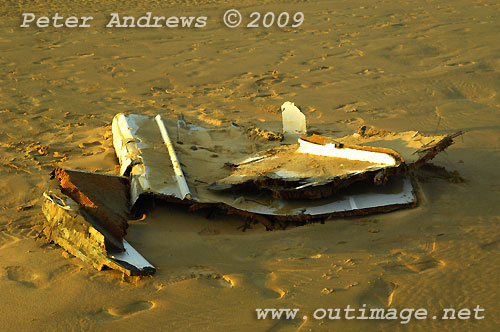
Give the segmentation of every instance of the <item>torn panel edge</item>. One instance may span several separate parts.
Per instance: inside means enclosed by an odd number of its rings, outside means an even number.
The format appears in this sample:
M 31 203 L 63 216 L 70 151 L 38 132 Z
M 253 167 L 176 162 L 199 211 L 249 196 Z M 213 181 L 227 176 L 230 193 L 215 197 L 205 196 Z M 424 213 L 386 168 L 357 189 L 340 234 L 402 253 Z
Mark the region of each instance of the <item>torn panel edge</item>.
M 52 190 L 43 193 L 44 200 L 42 204 L 42 211 L 46 218 L 42 231 L 48 241 L 56 243 L 69 253 L 85 262 L 89 263 L 95 268 L 100 271 L 106 266 L 110 268 L 118 270 L 125 274 L 130 276 L 139 275 L 151 275 L 155 273 L 156 269 L 127 242 L 123 240 L 124 251 L 108 252 L 106 246 L 106 238 L 104 234 L 95 228 L 89 220 L 90 216 L 80 213 L 81 211 L 77 203 L 61 192 Z

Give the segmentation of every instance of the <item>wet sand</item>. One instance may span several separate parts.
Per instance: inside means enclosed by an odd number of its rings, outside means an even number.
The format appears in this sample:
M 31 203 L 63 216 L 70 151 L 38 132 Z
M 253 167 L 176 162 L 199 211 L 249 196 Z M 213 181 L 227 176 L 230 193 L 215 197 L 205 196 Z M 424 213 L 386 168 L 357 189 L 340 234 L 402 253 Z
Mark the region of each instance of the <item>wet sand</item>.
M 500 97 L 500 47 L 497 41 L 500 24 L 500 5 L 495 1 L 420 1 L 409 3 L 378 1 L 242 1 L 57 1 L 32 2 L 3 1 L 0 28 L 0 178 L 0 309 L 2 330 L 37 331 L 138 331 L 151 330 L 180 331 L 332 331 L 495 331 L 499 325 L 500 173 Z M 35 239 L 42 223 L 41 198 L 51 169 L 60 166 L 117 174 L 119 170 L 111 139 L 111 120 L 117 112 L 160 115 L 173 121 L 181 114 L 194 123 L 224 127 L 232 122 L 272 130 L 280 129 L 279 105 L 288 100 L 300 105 L 308 120 L 308 129 L 336 138 L 355 131 L 361 124 L 392 131 L 416 130 L 430 134 L 467 131 L 453 146 L 433 160 L 434 164 L 459 173 L 465 184 L 429 171 L 419 178 L 423 199 L 417 208 L 359 218 L 338 218 L 315 224 L 267 233 L 258 223 L 244 233 L 238 228 L 245 222 L 239 217 L 190 212 L 161 203 L 143 221 L 131 222 L 126 239 L 159 269 L 153 278 L 124 280 L 116 271 L 99 272 L 55 246 Z M 403 326 L 399 321 L 347 320 L 313 320 L 314 309 L 365 305 L 384 308 L 426 308 L 432 317 L 445 308 L 485 308 L 484 320 L 414 320 Z M 158 15 L 208 15 L 206 29 L 104 29 L 107 14 L 114 12 L 139 16 L 148 10 Z M 227 8 L 236 8 L 248 16 L 252 11 L 305 12 L 305 23 L 297 29 L 225 28 L 220 19 Z M 19 28 L 22 12 L 84 16 L 95 15 L 91 29 Z M 255 308 L 301 308 L 298 320 L 256 320 Z

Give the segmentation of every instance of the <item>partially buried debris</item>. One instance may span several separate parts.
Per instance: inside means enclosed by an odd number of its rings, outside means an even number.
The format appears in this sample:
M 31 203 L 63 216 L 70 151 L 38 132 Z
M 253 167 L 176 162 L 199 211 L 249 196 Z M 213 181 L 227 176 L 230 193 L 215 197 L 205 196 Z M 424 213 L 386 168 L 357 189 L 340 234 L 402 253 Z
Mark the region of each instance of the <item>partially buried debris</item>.
M 417 195 L 411 175 L 413 171 L 447 148 L 461 132 L 445 135 L 426 136 L 416 132 L 395 133 L 361 128 L 358 133 L 338 138 L 333 138 L 316 135 L 299 137 L 296 144 L 284 144 L 282 135 L 262 135 L 259 128 L 244 128 L 234 123 L 226 127 L 203 127 L 188 123 L 183 119 L 178 121 L 132 114 L 117 114 L 112 122 L 113 143 L 120 165 L 120 176 L 102 174 L 59 168 L 52 173 L 56 186 L 44 193 L 43 211 L 47 220 L 43 229 L 43 235 L 77 257 L 90 263 L 99 270 L 106 266 L 130 275 L 146 275 L 155 273 L 155 268 L 140 255 L 125 239 L 130 214 L 141 212 L 145 201 L 159 199 L 172 203 L 188 206 L 190 210 L 214 208 L 261 222 L 268 230 L 292 221 L 303 222 L 325 219 L 334 216 L 348 216 L 390 211 L 417 205 Z M 282 108 L 284 134 L 306 134 L 305 117 L 293 103 L 285 103 Z M 266 143 L 267 150 L 255 153 L 255 142 L 259 139 Z M 176 133 L 176 140 L 171 139 L 169 132 Z
M 306 118 L 304 114 L 300 110 L 293 102 L 285 102 L 281 107 L 282 112 L 283 134 L 291 134 L 293 135 L 298 134 L 306 134 L 307 131 L 306 126 Z
M 203 147 L 221 135 L 222 128 L 208 128 L 187 124 L 181 131 L 182 143 L 171 143 L 171 147 L 176 150 L 190 194 L 189 198 L 184 195 L 175 174 L 175 168 L 157 125 L 151 116 L 117 114 L 113 121 L 113 136 L 116 153 L 121 163 L 122 173 L 131 177 L 131 199 L 135 209 L 139 209 L 143 200 L 153 197 L 176 203 L 189 205 L 192 209 L 212 207 L 217 207 L 228 212 L 259 220 L 269 228 L 273 228 L 273 220 L 291 220 L 304 221 L 336 216 L 381 212 L 416 205 L 416 199 L 411 181 L 408 175 L 411 169 L 451 144 L 453 135 L 427 137 L 414 132 L 392 134 L 382 137 L 362 137 L 358 134 L 334 140 L 321 136 L 301 137 L 299 144 L 280 146 L 278 141 L 273 149 L 248 157 L 249 151 L 242 151 L 235 140 L 225 146 Z M 231 126 L 226 129 L 228 138 L 243 129 Z M 166 121 L 164 127 L 176 128 L 175 122 Z M 232 160 L 239 156 L 246 156 L 244 161 L 236 163 Z M 198 148 L 186 150 L 185 145 Z M 401 149 L 401 153 L 389 147 Z M 224 165 L 231 165 L 233 169 Z
M 77 202 L 82 209 L 100 223 L 110 235 L 111 243 L 121 250 L 123 248 L 121 241 L 126 234 L 126 230 L 128 226 L 127 220 L 130 219 L 129 182 L 128 178 L 124 177 L 58 168 L 52 174 L 59 182 L 62 192 Z
M 129 179 L 125 177 L 58 168 L 52 174 L 57 180 L 57 184 L 44 193 L 44 200 L 42 209 L 46 219 L 42 232 L 48 240 L 56 243 L 75 256 L 93 265 L 96 269 L 100 270 L 106 266 L 115 269 L 119 270 L 128 275 L 146 275 L 155 273 L 155 268 L 150 264 L 123 238 L 127 227 L 127 217 L 129 213 Z
M 385 132 L 381 135 L 363 136 L 356 134 L 334 139 L 317 135 L 299 138 L 298 144 L 279 147 L 258 153 L 253 156 L 231 164 L 234 170 L 229 176 L 212 183 L 209 187 L 212 191 L 245 193 L 264 190 L 270 192 L 274 197 L 289 198 L 308 198 L 315 199 L 329 196 L 358 181 L 368 180 L 378 184 L 384 184 L 389 176 L 398 175 L 407 175 L 453 143 L 453 139 L 462 133 L 436 136 L 427 136 L 414 132 L 393 133 Z

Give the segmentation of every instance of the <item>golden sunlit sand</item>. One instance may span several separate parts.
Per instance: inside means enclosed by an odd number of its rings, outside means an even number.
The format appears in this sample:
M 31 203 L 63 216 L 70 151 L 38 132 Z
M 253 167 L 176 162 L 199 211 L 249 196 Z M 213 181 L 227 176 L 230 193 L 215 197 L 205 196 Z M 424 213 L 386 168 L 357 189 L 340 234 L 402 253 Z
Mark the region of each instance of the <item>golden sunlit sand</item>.
M 0 257 L 0 330 L 38 331 L 496 331 L 499 325 L 500 175 L 500 75 L 500 4 L 496 1 L 254 1 L 32 1 L 3 0 L 0 28 Z M 116 174 L 120 170 L 112 144 L 111 121 L 116 113 L 135 113 L 175 120 L 181 115 L 198 125 L 225 126 L 235 123 L 279 132 L 281 125 L 280 104 L 293 100 L 307 116 L 308 131 L 340 138 L 364 125 L 391 131 L 417 131 L 435 136 L 461 130 L 467 132 L 432 162 L 450 173 L 427 170 L 418 176 L 421 194 L 419 207 L 389 213 L 351 218 L 334 218 L 325 222 L 267 232 L 259 223 L 242 233 L 243 218 L 195 212 L 161 203 L 147 213 L 144 220 L 130 222 L 127 240 L 159 270 L 152 278 L 131 279 L 111 270 L 101 272 L 37 237 L 44 219 L 41 210 L 42 195 L 53 167 L 60 166 Z M 314 320 L 315 309 L 365 305 L 382 308 L 427 308 L 430 318 L 401 324 L 399 320 Z M 205 28 L 104 28 L 111 12 L 139 16 L 149 11 L 157 15 L 208 16 Z M 247 23 L 250 12 L 304 12 L 304 23 L 298 28 L 225 28 L 221 18 L 228 8 L 240 9 Z M 94 16 L 90 28 L 20 28 L 23 12 L 41 15 Z M 445 308 L 472 308 L 483 307 L 485 319 L 451 320 L 431 319 Z M 256 308 L 300 308 L 297 320 L 257 320 Z M 256 139 L 255 152 L 266 148 L 264 143 Z M 445 175 L 456 171 L 465 182 Z

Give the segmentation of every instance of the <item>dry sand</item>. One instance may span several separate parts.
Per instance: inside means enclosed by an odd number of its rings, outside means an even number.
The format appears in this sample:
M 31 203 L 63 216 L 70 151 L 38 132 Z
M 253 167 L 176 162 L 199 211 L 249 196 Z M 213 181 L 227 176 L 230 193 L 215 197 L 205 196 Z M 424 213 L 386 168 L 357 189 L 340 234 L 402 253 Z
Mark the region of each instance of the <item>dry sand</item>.
M 499 324 L 500 183 L 500 45 L 498 41 L 500 25 L 499 1 L 252 1 L 60 1 L 2 1 L 0 30 L 0 210 L 0 329 L 26 331 L 191 331 L 497 331 Z M 336 219 L 283 231 L 267 232 L 259 224 L 243 233 L 237 228 L 244 222 L 239 218 L 219 215 L 207 220 L 206 213 L 193 213 L 161 204 L 142 221 L 130 223 L 128 240 L 159 269 L 153 278 L 125 281 L 114 271 L 98 272 L 77 259 L 63 254 L 63 249 L 33 239 L 42 221 L 41 196 L 53 166 L 65 166 L 117 174 L 118 168 L 110 137 L 110 124 L 114 113 L 131 112 L 173 119 L 182 114 L 201 123 L 224 126 L 231 122 L 273 129 L 280 128 L 279 106 L 288 99 L 303 107 L 309 128 L 334 137 L 354 131 L 361 124 L 394 131 L 418 130 L 430 134 L 464 130 L 468 132 L 433 163 L 459 173 L 468 182 L 459 184 L 430 173 L 419 182 L 425 197 L 418 208 L 360 218 Z M 317 308 L 342 308 L 347 305 L 404 308 L 426 308 L 432 316 L 444 308 L 485 308 L 485 320 L 421 320 L 402 325 L 397 321 L 314 321 L 311 313 Z M 103 29 L 106 15 L 112 12 L 142 14 L 148 10 L 157 15 L 208 15 L 208 27 L 199 30 L 165 29 Z M 304 11 L 305 23 L 295 30 L 226 28 L 220 22 L 225 9 L 235 7 L 247 15 L 253 11 Z M 20 29 L 21 13 L 31 11 L 37 14 L 94 15 L 93 27 L 86 29 Z M 292 321 L 256 320 L 255 308 L 300 308 L 300 319 Z

